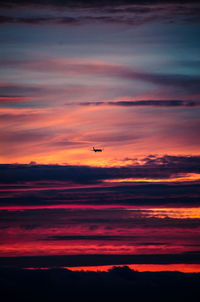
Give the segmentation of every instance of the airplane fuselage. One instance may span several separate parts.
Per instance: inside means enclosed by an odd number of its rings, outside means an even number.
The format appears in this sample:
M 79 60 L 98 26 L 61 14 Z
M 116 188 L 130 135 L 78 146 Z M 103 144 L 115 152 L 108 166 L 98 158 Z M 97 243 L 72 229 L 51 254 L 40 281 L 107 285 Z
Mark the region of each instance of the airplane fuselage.
M 102 149 L 95 149 L 93 146 L 93 151 L 96 152 L 102 152 Z

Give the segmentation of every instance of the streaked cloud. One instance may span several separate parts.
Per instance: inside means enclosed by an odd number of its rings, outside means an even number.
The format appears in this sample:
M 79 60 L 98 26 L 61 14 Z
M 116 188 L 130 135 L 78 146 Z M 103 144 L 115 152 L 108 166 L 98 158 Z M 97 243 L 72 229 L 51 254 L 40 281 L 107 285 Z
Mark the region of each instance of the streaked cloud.
M 139 70 L 126 66 L 121 65 L 109 64 L 106 62 L 96 62 L 80 60 L 78 62 L 67 60 L 37 60 L 35 61 L 13 61 L 3 62 L 4 67 L 8 66 L 19 67 L 32 70 L 43 72 L 60 73 L 64 75 L 78 76 L 89 75 L 94 76 L 99 76 L 118 78 L 122 80 L 131 81 L 142 81 L 151 83 L 155 85 L 159 85 L 174 88 L 180 88 L 187 92 L 194 93 L 200 93 L 199 87 L 200 75 L 185 75 L 179 74 L 157 73 L 152 73 Z M 15 85 L 13 88 L 10 87 L 10 89 L 18 89 Z M 4 91 L 5 88 L 1 87 L 0 89 Z M 26 92 L 27 87 L 24 87 Z M 34 90 L 34 88 L 28 88 Z
M 79 1 L 75 3 L 71 1 L 49 1 L 44 3 L 33 1 L 27 3 L 22 1 L 17 2 L 13 1 L 9 1 L 6 5 L 2 5 L 4 10 L 21 8 L 21 12 L 19 15 L 5 14 L 0 17 L 0 24 L 11 24 L 13 23 L 33 25 L 50 24 L 73 25 L 78 25 L 94 23 L 125 24 L 132 26 L 137 26 L 154 22 L 158 22 L 160 21 L 168 23 L 175 22 L 182 22 L 186 23 L 191 22 L 198 21 L 199 6 L 197 1 L 187 2 L 183 5 L 178 2 L 173 4 L 169 1 L 151 1 L 147 3 L 139 1 L 107 1 L 100 4 L 96 1 Z M 23 15 L 23 10 L 27 7 L 32 11 L 32 16 Z M 43 14 L 39 13 L 39 8 L 42 8 Z M 60 11 L 60 17 L 57 12 L 58 8 Z M 49 8 L 53 11 L 49 15 Z M 45 8 L 48 11 L 45 13 Z
M 143 106 L 150 106 L 155 107 L 153 106 L 164 107 L 198 107 L 200 106 L 200 102 L 194 101 L 174 100 L 138 100 L 134 101 L 119 101 L 91 102 L 85 102 L 79 103 L 79 105 L 86 106 L 99 106 L 103 105 L 108 106 L 122 106 L 126 107 Z

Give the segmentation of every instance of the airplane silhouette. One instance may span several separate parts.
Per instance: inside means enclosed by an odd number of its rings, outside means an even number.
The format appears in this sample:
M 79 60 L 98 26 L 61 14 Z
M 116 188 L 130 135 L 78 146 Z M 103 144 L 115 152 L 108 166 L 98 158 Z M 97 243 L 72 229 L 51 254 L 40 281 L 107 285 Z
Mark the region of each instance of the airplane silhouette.
M 102 152 L 102 149 L 97 149 L 93 147 L 93 150 L 91 151 L 98 152 Z

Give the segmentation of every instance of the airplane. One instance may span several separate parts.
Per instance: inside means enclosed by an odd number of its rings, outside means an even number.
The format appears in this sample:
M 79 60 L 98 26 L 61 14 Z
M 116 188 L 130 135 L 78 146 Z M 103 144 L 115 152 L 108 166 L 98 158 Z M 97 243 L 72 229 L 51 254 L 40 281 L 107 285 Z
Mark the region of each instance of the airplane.
M 93 147 L 93 150 L 91 151 L 98 152 L 102 152 L 102 149 L 97 149 Z

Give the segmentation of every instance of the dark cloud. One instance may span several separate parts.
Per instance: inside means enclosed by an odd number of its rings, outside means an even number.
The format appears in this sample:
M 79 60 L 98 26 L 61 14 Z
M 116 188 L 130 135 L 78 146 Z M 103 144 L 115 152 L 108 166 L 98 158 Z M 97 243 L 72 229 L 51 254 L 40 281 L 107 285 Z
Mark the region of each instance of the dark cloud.
M 190 229 L 194 230 L 199 228 L 200 224 L 200 219 L 196 218 L 185 218 L 187 219 L 181 218 L 182 219 L 176 218 L 171 218 L 167 216 L 167 214 L 165 218 L 152 217 L 148 216 L 149 212 L 145 218 L 143 213 L 134 215 L 134 213 L 128 216 L 128 215 L 124 210 L 124 214 L 127 214 L 128 217 L 126 219 L 121 215 L 118 216 L 120 223 L 114 215 L 115 214 L 110 212 L 110 218 L 112 214 L 112 217 L 109 222 L 109 217 L 103 218 L 99 218 L 94 216 L 95 218 L 84 217 L 74 218 L 71 221 L 71 223 L 79 225 L 89 224 L 93 224 L 95 223 L 100 226 L 100 225 L 108 227 L 112 229 L 119 227 L 130 229 L 133 228 L 142 228 L 144 232 L 147 229 L 164 229 L 173 230 L 174 228 L 178 229 L 180 228 L 185 230 L 185 232 Z M 144 244 L 140 240 L 139 244 Z M 106 214 L 105 210 L 103 214 Z M 197 239 L 195 235 L 193 236 Z M 137 246 L 137 241 L 136 244 Z
M 80 240 L 86 240 L 86 241 L 90 240 L 94 241 L 93 240 L 97 241 L 101 240 L 105 241 L 122 240 L 127 240 L 129 239 L 125 236 L 115 236 L 97 235 L 81 235 L 67 236 L 63 235 L 58 235 L 56 236 L 51 236 L 47 238 L 45 238 L 45 240 L 56 241 L 63 241 Z
M 49 17 L 44 13 L 44 16 L 39 15 L 34 17 L 30 16 L 14 16 L 2 15 L 0 18 L 0 24 L 14 23 L 36 25 L 51 23 L 70 25 L 78 25 L 90 23 L 109 23 L 126 24 L 136 26 L 147 23 L 150 23 L 154 21 L 160 21 L 169 23 L 174 22 L 199 22 L 199 12 L 200 8 L 197 1 L 183 1 L 186 3 L 179 3 L 179 0 L 175 3 L 172 1 L 153 0 L 149 1 L 120 0 L 110 1 L 65 1 L 52 1 L 10 1 L 2 3 L 3 8 L 14 8 L 12 9 L 29 7 L 29 9 L 36 8 L 40 9 L 49 8 L 54 12 L 61 9 L 67 13 L 69 9 L 76 13 L 73 17 L 69 15 L 60 17 L 56 14 Z
M 36 165 L 32 166 L 26 165 L 2 165 L 1 167 L 4 176 L 0 177 L 0 182 L 7 183 L 21 182 L 32 181 L 54 180 L 65 181 L 70 181 L 78 183 L 95 183 L 104 178 L 107 173 L 108 168 L 102 169 L 104 168 L 94 168 L 87 166 L 70 166 L 48 165 Z
M 121 77 L 125 77 L 125 78 L 134 80 L 135 79 L 141 80 L 153 83 L 153 84 L 179 88 L 183 89 L 185 91 L 196 92 L 196 93 L 200 91 L 199 88 L 199 84 L 200 78 L 197 74 L 197 76 L 184 75 L 180 74 L 151 74 L 139 72 L 135 72 L 127 69 L 127 71 L 122 71 L 120 75 Z
M 143 106 L 162 107 L 198 107 L 200 106 L 200 102 L 196 101 L 175 100 L 138 100 L 136 101 L 120 101 L 96 102 L 86 102 L 78 103 L 78 105 L 87 106 L 99 106 L 103 105 L 110 106 L 131 107 L 138 106 Z M 65 104 L 68 105 L 70 104 Z
M 198 156 L 176 156 L 166 155 L 162 157 L 158 157 L 150 155 L 144 159 L 146 165 L 158 165 L 161 167 L 169 168 L 173 168 L 172 167 L 177 171 L 178 167 L 182 168 L 183 170 L 187 169 L 191 169 L 190 172 L 192 172 L 192 170 L 196 165 L 197 170 L 195 171 L 198 172 L 200 168 L 200 157 Z
M 22 230 L 39 229 L 43 228 L 47 231 L 47 235 L 41 235 L 38 232 L 37 240 L 44 241 L 61 241 L 78 240 L 113 241 L 117 239 L 118 243 L 125 240 L 133 245 L 149 243 L 149 234 L 145 235 L 145 232 L 157 230 L 159 228 L 160 232 L 151 236 L 151 241 L 158 243 L 162 242 L 165 237 L 166 246 L 173 242 L 175 245 L 177 240 L 181 241 L 181 245 L 189 244 L 193 244 L 198 241 L 198 229 L 200 225 L 200 219 L 196 218 L 180 217 L 176 218 L 176 215 L 172 218 L 173 210 L 163 212 L 147 210 L 137 210 L 111 207 L 108 209 L 103 207 L 96 209 L 87 208 L 67 209 L 63 208 L 59 209 L 54 208 L 50 209 L 38 209 L 34 206 L 32 210 L 26 209 L 20 210 L 20 206 L 18 211 L 0 211 L 0 229 L 3 230 L 7 229 L 8 233 L 10 228 L 17 228 Z M 53 225 L 56 228 L 65 228 L 71 230 L 71 234 L 53 235 L 49 236 L 48 229 L 51 229 Z M 181 235 L 173 235 L 174 229 L 184 230 L 183 238 L 181 239 Z M 139 228 L 143 229 L 142 234 L 134 231 Z M 98 235 L 105 233 L 106 230 L 113 235 Z M 118 228 L 122 230 L 121 237 L 117 232 Z M 78 235 L 73 233 L 77 230 L 82 233 Z M 83 229 L 89 235 L 82 235 Z M 167 229 L 169 233 L 167 238 L 165 231 Z M 165 235 L 162 238 L 162 230 Z M 138 202 L 140 207 L 143 204 Z M 182 212 L 184 216 L 184 209 Z
M 11 268 L 22 268 L 33 267 L 37 268 L 42 267 L 50 267 L 83 266 L 113 265 L 138 264 L 177 264 L 182 263 L 195 264 L 199 264 L 200 260 L 199 256 L 200 252 L 187 252 L 189 253 L 171 254 L 158 254 L 136 255 L 104 255 L 106 254 L 98 255 L 94 254 L 90 255 L 66 255 L 61 256 L 57 255 L 51 256 L 35 256 L 13 257 L 0 257 L 0 267 Z
M 1 175 L 0 176 L 0 182 L 5 184 L 13 183 L 11 184 L 32 181 L 51 181 L 55 180 L 62 181 L 67 181 L 69 180 L 78 183 L 97 183 L 107 179 L 130 178 L 151 178 L 156 179 L 169 178 L 182 173 L 199 173 L 200 169 L 200 156 L 169 156 L 167 155 L 162 157 L 151 156 L 144 158 L 144 164 L 140 165 L 133 163 L 132 165 L 124 167 L 101 167 L 79 166 L 65 165 L 67 166 L 51 165 L 33 165 L 35 166 L 16 164 L 10 165 L 5 164 L 0 166 Z
M 132 241 L 139 237 L 135 236 L 119 236 L 111 235 L 113 236 L 105 235 L 76 235 L 72 236 L 59 235 L 55 236 L 50 236 L 47 238 L 45 238 L 45 240 L 56 241 L 69 241 L 78 240 L 95 241 Z M 167 243 L 158 242 L 143 242 L 145 243 L 140 243 L 138 244 L 151 245 L 164 245 Z
M 43 88 L 39 87 L 40 86 L 22 85 L 13 85 L 1 84 L 0 87 L 0 92 L 1 98 L 5 97 L 23 97 L 28 95 L 29 96 L 33 94 L 35 94 L 34 95 L 42 92 Z
M 60 7 L 58 6 L 65 7 L 63 6 L 72 7 L 107 7 L 131 5 L 143 5 L 145 6 L 151 4 L 163 4 L 161 3 L 167 4 L 174 3 L 178 4 L 189 3 L 198 3 L 198 0 L 191 0 L 193 1 L 185 0 L 181 1 L 179 0 L 175 1 L 171 0 L 122 0 L 100 0 L 102 1 L 94 0 L 76 0 L 78 1 L 70 0 L 58 0 L 60 1 L 54 0 L 33 0 L 26 2 L 28 1 L 22 0 L 9 0 L 5 1 L 1 1 L 1 5 L 6 7 L 7 6 L 15 6 L 24 5 L 31 6 L 29 5 L 47 6 L 51 5 Z
M 155 205 L 178 204 L 191 204 L 195 205 L 199 204 L 200 188 L 198 181 L 194 181 L 178 183 L 174 181 L 171 183 L 143 183 L 143 179 L 164 179 L 169 179 L 178 176 L 183 176 L 188 173 L 200 173 L 200 156 L 168 156 L 158 157 L 151 155 L 143 159 L 143 165 L 134 164 L 124 167 L 103 167 L 44 165 L 31 164 L 27 165 L 16 164 L 10 165 L 0 165 L 0 183 L 5 187 L 1 193 L 1 197 L 0 201 L 2 205 L 25 205 L 56 204 L 61 203 L 70 204 L 74 203 L 76 204 L 111 205 L 115 204 L 130 205 Z M 116 184 L 110 183 L 105 185 L 104 180 L 126 179 L 131 178 L 141 179 L 141 183 L 120 183 Z
M 73 183 L 69 181 L 64 184 L 57 183 L 57 189 L 55 183 L 44 184 L 36 184 L 32 183 L 21 185 L 4 188 L 4 190 L 1 194 L 0 203 L 5 206 L 12 205 L 31 205 L 35 206 L 40 205 L 70 204 L 87 205 L 151 205 L 149 206 L 158 205 L 165 205 L 169 204 L 174 205 L 188 205 L 192 206 L 199 205 L 200 188 L 199 184 L 144 184 L 118 185 L 107 187 L 89 188 L 72 188 Z
M 45 17 L 14 17 L 4 16 L 0 16 L 0 24 L 23 24 L 38 25 L 51 23 L 64 24 L 76 24 L 83 23 L 78 18 L 66 17 L 61 18 Z M 88 20 L 89 22 L 89 17 Z M 87 21 L 87 18 L 86 19 Z M 83 20 L 84 22 L 84 19 Z
M 56 86 L 50 86 L 52 87 L 41 85 L 25 85 L 21 84 L 17 85 L 11 85 L 3 83 L 0 86 L 0 97 L 2 98 L 10 98 L 14 97 L 15 98 L 26 97 L 39 96 L 39 97 L 48 95 L 48 93 L 52 95 L 53 93 L 57 94 L 55 93 L 65 90 L 60 87 Z M 16 66 L 18 66 L 22 64 L 21 62 L 18 62 Z M 19 99 L 18 101 L 21 102 L 23 101 Z M 7 99 L 6 102 L 10 101 Z M 15 64 L 13 61 L 12 64 Z M 28 99 L 25 101 L 29 101 Z
M 131 17 L 122 17 L 124 18 L 109 16 L 96 16 L 90 17 L 92 16 L 81 17 L 81 16 L 74 18 L 76 17 L 64 17 L 60 18 L 56 17 L 31 17 L 14 17 L 0 16 L 0 25 L 7 24 L 19 24 L 36 25 L 51 24 L 72 25 L 78 25 L 94 23 L 102 23 L 125 24 L 134 26 L 138 26 L 146 23 L 150 23 L 154 21 L 159 21 L 161 17 L 155 16 L 150 16 L 141 18 L 140 16 L 135 17 L 134 19 Z M 189 18 L 188 22 L 191 21 Z
M 78 205 L 136 205 L 147 205 L 151 206 L 160 205 L 164 206 L 169 205 L 182 205 L 198 206 L 199 202 L 200 190 L 199 185 L 164 185 L 156 184 L 158 185 L 148 184 L 150 185 L 115 186 L 108 189 L 103 187 L 96 190 L 92 188 L 88 189 L 71 189 L 65 190 L 60 188 L 56 190 L 50 187 L 39 190 L 35 189 L 33 185 L 29 188 L 21 191 L 18 189 L 10 191 L 10 188 L 7 188 L 7 191 L 1 192 L 0 204 L 5 206 L 20 205 L 26 206 L 27 205 L 31 205 L 35 206 L 42 205 L 71 204 Z M 66 186 L 71 187 L 71 183 L 66 183 Z
M 100 3 L 98 1 L 94 0 L 80 0 L 76 1 L 70 0 L 58 0 L 60 1 L 52 0 L 43 1 L 35 0 L 28 1 L 22 0 L 18 0 L 20 1 L 14 0 L 8 0 L 6 1 L 1 1 L 1 5 L 3 6 L 16 5 L 37 5 L 35 4 L 42 5 L 50 5 L 50 4 L 58 6 L 62 5 L 80 5 L 82 2 L 83 6 L 85 4 L 87 5 L 92 3 L 98 5 L 96 4 L 100 5 Z M 101 3 L 104 4 L 115 3 L 119 3 L 123 1 L 120 0 L 102 0 Z M 126 3 L 138 3 L 138 1 L 139 0 L 123 0 L 124 5 Z M 141 3 L 147 2 L 145 1 L 139 1 Z M 154 0 L 153 2 L 155 2 Z

